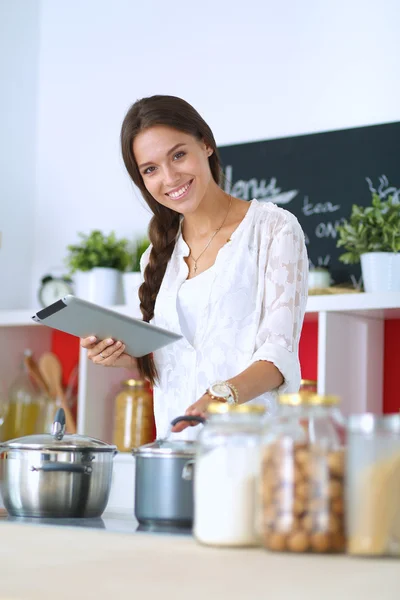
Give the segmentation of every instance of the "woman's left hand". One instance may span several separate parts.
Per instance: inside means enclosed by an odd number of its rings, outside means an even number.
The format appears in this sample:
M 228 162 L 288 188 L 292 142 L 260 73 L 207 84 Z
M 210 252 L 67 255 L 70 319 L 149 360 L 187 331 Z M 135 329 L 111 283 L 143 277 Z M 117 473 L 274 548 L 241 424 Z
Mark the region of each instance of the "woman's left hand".
M 207 393 L 206 393 L 196 402 L 190 406 L 188 408 L 185 412 L 185 416 L 200 416 L 206 418 L 207 411 L 208 405 L 213 401 Z M 177 433 L 182 431 L 188 427 L 198 425 L 198 423 L 194 423 L 180 422 L 172 428 L 172 432 Z

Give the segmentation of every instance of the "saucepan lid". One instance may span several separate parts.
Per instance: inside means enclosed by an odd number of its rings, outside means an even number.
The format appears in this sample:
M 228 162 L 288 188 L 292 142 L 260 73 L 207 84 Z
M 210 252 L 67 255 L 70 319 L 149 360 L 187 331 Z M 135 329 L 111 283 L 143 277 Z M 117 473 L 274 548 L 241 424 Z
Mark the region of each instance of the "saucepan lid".
M 198 423 L 203 424 L 206 420 L 199 416 L 181 416 L 172 421 L 167 435 L 163 438 L 158 439 L 151 443 L 133 449 L 131 453 L 135 456 L 157 457 L 191 457 L 195 455 L 197 443 L 195 441 L 183 440 L 175 440 L 169 439 L 172 427 L 180 422 Z
M 99 452 L 116 452 L 116 446 L 107 443 L 97 439 L 77 434 L 65 434 L 65 411 L 61 408 L 57 410 L 53 423 L 51 434 L 36 434 L 10 440 L 0 445 L 0 450 L 3 451 L 14 449 L 31 450 L 56 451 L 78 451 L 89 450 Z

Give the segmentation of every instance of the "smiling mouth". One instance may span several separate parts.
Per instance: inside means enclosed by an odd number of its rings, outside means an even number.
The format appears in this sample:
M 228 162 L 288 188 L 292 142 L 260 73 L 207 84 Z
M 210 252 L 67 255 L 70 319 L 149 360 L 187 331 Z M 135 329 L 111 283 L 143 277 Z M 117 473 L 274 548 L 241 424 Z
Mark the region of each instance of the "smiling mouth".
M 174 200 L 178 200 L 185 196 L 190 188 L 193 181 L 193 179 L 181 187 L 173 191 L 166 194 L 169 197 Z

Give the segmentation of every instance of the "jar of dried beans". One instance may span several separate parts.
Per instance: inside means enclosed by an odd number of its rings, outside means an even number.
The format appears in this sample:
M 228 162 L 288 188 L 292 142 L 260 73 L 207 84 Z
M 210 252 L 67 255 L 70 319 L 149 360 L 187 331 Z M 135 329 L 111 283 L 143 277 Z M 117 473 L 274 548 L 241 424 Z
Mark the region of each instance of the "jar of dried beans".
M 263 530 L 263 543 L 266 548 L 273 551 L 302 552 L 342 552 L 345 548 L 344 497 L 344 464 L 345 421 L 338 408 L 339 399 L 334 396 L 325 396 L 309 393 L 284 395 L 280 397 L 278 414 L 271 424 L 263 442 L 260 486 Z

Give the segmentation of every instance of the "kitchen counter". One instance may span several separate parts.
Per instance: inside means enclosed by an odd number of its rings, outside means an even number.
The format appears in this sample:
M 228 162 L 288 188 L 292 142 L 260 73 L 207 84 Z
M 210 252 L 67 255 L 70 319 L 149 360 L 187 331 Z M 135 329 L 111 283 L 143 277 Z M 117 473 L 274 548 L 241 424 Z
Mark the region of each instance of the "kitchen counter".
M 130 534 L 143 532 L 173 535 L 184 535 L 191 536 L 191 531 L 188 529 L 177 528 L 172 526 L 148 526 L 140 525 L 133 514 L 126 514 L 105 512 L 101 518 L 38 518 L 16 517 L 9 516 L 4 509 L 0 509 L 0 524 L 4 522 L 45 526 L 72 527 L 83 528 L 100 529 L 113 532 Z
M 104 522 L 105 527 L 75 525 L 72 521 L 59 526 L 48 523 L 20 521 L 6 517 L 0 520 L 0 600 L 71 600 L 72 596 L 79 600 L 94 599 L 121 600 L 134 598 L 153 599 L 232 600 L 341 600 L 398 600 L 400 591 L 400 562 L 394 559 L 359 559 L 341 556 L 294 555 L 270 553 L 262 549 L 216 549 L 198 545 L 186 530 L 174 534 L 140 531 L 133 517 L 104 515 L 97 523 Z

